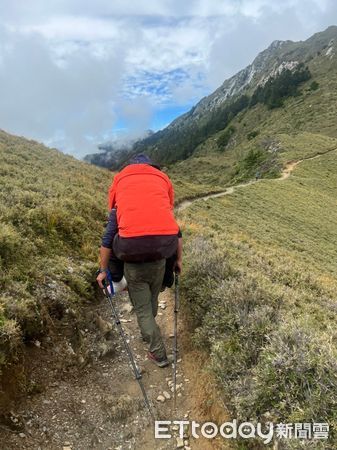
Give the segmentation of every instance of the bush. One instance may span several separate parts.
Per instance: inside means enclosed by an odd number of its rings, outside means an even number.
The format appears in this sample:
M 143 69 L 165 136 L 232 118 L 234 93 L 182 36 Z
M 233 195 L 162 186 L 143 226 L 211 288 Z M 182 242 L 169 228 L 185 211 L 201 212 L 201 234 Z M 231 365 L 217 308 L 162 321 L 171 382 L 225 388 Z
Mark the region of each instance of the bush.
M 222 351 L 229 344 L 227 357 L 223 352 L 225 359 L 232 353 L 231 349 L 232 343 L 239 353 L 234 355 L 233 368 L 236 364 L 238 354 L 244 356 L 246 368 L 257 362 L 257 356 L 265 341 L 265 336 L 272 327 L 281 303 L 281 298 L 277 297 L 261 288 L 255 279 L 245 275 L 238 276 L 221 282 L 213 293 L 211 305 L 204 317 L 202 329 L 198 330 L 198 340 L 214 350 L 221 347 Z M 231 362 L 228 358 L 224 376 L 232 377 L 236 370 L 231 368 Z
M 257 176 L 257 172 L 260 179 L 261 175 L 265 178 L 274 178 L 279 176 L 282 165 L 278 161 L 277 155 L 271 153 L 261 148 L 254 148 L 249 150 L 247 154 L 240 160 L 236 163 L 234 172 L 233 176 L 236 182 L 245 181 Z
M 251 140 L 259 135 L 259 130 L 254 130 L 250 132 L 247 135 L 247 139 L 250 140 Z
M 318 89 L 319 87 L 319 83 L 316 81 L 312 81 L 312 83 L 310 85 L 309 89 L 312 91 L 314 91 Z
M 9 320 L 5 317 L 4 310 L 4 306 L 0 303 L 0 376 L 2 371 L 2 367 L 6 364 L 7 360 L 14 357 L 21 343 L 21 332 L 20 328 L 15 320 Z
M 268 156 L 267 152 L 261 149 L 250 149 L 248 153 L 236 164 L 235 169 L 234 176 L 236 176 L 238 180 L 245 180 L 254 177 L 257 171 L 261 172 L 260 171 L 262 164 L 266 162 Z
M 286 419 L 291 422 L 327 421 L 335 424 L 337 420 L 337 402 L 336 398 L 337 386 L 337 355 L 336 348 L 328 342 L 328 337 L 311 328 L 309 318 L 291 321 L 287 318 L 268 336 L 268 341 L 260 355 L 258 363 L 253 369 L 250 375 L 251 379 L 249 392 L 237 388 L 236 408 L 241 417 L 253 417 L 258 418 L 269 416 L 275 421 L 280 421 Z
M 226 131 L 222 132 L 217 141 L 218 148 L 221 150 L 225 150 L 224 149 L 227 145 L 230 139 L 234 133 L 235 131 L 235 127 L 233 126 L 229 126 L 224 130 Z
M 182 286 L 183 301 L 193 319 L 193 343 L 209 355 L 209 365 L 218 380 L 219 391 L 232 415 L 242 421 L 271 421 L 275 423 L 328 422 L 332 431 L 330 441 L 334 442 L 333 430 L 337 423 L 337 365 L 336 332 L 322 324 L 325 310 L 310 308 L 319 298 L 322 305 L 328 310 L 332 308 L 328 295 L 313 277 L 304 274 L 294 265 L 287 267 L 268 265 L 264 266 L 260 260 L 255 261 L 258 265 L 252 273 L 240 272 L 234 269 L 229 260 L 232 255 L 227 253 L 214 242 L 204 236 L 194 237 L 185 250 L 188 264 Z M 298 441 L 287 443 L 286 448 L 299 448 L 302 444 Z M 308 448 L 335 448 L 331 446 L 314 447 L 308 440 Z
M 194 327 L 201 325 L 207 312 L 211 306 L 213 301 L 212 293 L 217 287 L 222 280 L 233 277 L 236 273 L 228 262 L 225 254 L 218 251 L 212 242 L 201 236 L 189 241 L 188 246 L 188 251 L 189 255 L 187 259 L 188 263 L 187 274 L 182 280 L 182 292 L 185 293 L 185 298 L 191 305 L 190 311 L 192 322 Z
M 22 246 L 21 236 L 19 234 L 11 224 L 1 223 L 0 228 L 0 264 L 4 267 L 9 264 L 11 264 L 16 261 L 17 257 L 20 253 Z
M 41 316 L 40 305 L 36 302 L 34 298 L 16 296 L 18 297 L 10 302 L 6 302 L 5 313 L 6 318 L 13 320 L 17 323 L 22 331 L 22 335 L 25 340 L 31 340 L 35 339 L 39 337 L 43 334 L 44 330 L 44 326 L 43 321 Z
M 2 308 L 0 312 L 1 362 L 6 360 L 4 348 L 8 339 L 32 340 L 47 332 L 48 310 L 62 318 L 58 311 L 65 309 L 82 300 L 95 298 L 91 284 L 97 262 L 98 248 L 105 218 L 106 204 L 106 192 L 111 180 L 110 173 L 76 160 L 57 151 L 49 149 L 38 143 L 9 135 L 0 130 L 1 185 L 0 196 L 0 296 Z

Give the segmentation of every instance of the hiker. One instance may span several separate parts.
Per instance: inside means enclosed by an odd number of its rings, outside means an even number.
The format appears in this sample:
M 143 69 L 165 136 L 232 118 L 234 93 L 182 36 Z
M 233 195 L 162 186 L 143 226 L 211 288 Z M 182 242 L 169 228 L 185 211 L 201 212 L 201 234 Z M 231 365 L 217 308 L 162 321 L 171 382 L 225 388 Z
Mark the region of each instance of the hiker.
M 149 343 L 148 358 L 160 367 L 166 367 L 169 363 L 160 330 L 155 320 L 158 308 L 158 296 L 162 286 L 167 262 L 171 264 L 171 268 L 180 272 L 182 264 L 182 240 L 180 231 L 173 214 L 174 198 L 173 186 L 169 178 L 145 155 L 137 155 L 130 160 L 127 166 L 116 175 L 109 191 L 109 206 L 111 210 L 107 230 L 111 229 L 114 236 L 111 249 L 111 237 L 104 236 L 100 251 L 101 261 L 100 271 L 97 280 L 101 287 L 106 275 L 109 259 L 112 253 L 115 264 L 117 259 L 124 262 L 124 275 L 127 281 L 130 300 L 134 307 L 143 339 Z M 122 275 L 115 273 L 116 279 Z

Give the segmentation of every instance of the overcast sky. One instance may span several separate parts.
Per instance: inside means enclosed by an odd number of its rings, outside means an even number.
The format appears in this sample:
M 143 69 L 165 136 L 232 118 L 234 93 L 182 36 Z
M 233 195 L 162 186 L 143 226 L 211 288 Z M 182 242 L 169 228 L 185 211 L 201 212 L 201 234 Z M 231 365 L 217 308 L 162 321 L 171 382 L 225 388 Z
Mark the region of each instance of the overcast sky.
M 97 0 L 93 1 L 73 0 L 0 0 L 0 128 L 9 132 L 38 140 L 79 157 L 96 150 L 97 144 L 116 137 L 138 135 L 148 128 L 159 130 L 216 88 L 227 78 L 251 62 L 257 54 L 275 40 L 303 40 L 331 25 L 337 25 L 337 0 L 175 0 Z

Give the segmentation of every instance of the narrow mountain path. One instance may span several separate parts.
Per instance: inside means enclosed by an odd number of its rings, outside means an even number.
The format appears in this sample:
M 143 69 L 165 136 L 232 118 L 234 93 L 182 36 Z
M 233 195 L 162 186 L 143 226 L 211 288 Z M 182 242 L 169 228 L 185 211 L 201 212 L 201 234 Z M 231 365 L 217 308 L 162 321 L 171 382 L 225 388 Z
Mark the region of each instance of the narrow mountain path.
M 200 200 L 206 201 L 212 198 L 216 198 L 232 194 L 238 189 L 250 186 L 250 185 L 266 181 L 265 179 L 259 179 L 257 180 L 252 180 L 248 182 L 235 185 L 227 187 L 224 191 L 212 194 L 208 194 L 204 196 L 200 196 L 193 199 L 184 200 L 177 205 L 177 211 L 182 211 L 189 207 L 193 203 Z M 288 178 L 297 166 L 302 162 L 315 159 L 332 152 L 337 150 L 336 148 L 321 152 L 320 152 L 313 156 L 308 157 L 298 160 L 293 160 L 286 163 L 283 169 L 279 178 L 275 179 L 268 179 L 268 181 L 276 180 L 277 181 L 282 181 Z
M 315 159 L 332 152 L 337 150 L 337 149 L 330 149 L 326 151 L 318 153 L 316 155 L 305 158 L 295 161 L 288 161 L 282 171 L 281 176 L 278 180 L 283 180 L 288 178 L 293 171 L 297 166 L 298 165 L 304 161 L 307 161 Z
M 29 349 L 33 389 L 31 393 L 11 406 L 8 416 L 0 421 L 0 449 L 5 450 L 23 449 L 36 450 L 162 450 L 180 448 L 199 450 L 214 449 L 205 438 L 201 444 L 186 434 L 183 440 L 177 440 L 179 430 L 171 428 L 172 439 L 154 439 L 154 425 L 145 407 L 139 386 L 133 375 L 125 350 L 115 329 L 108 302 L 103 299 L 88 306 L 94 323 L 87 323 L 87 328 L 81 329 L 81 335 L 91 336 L 93 356 L 80 366 L 75 361 L 73 351 L 69 354 L 70 342 L 63 348 L 56 338 L 43 340 Z M 127 293 L 116 295 L 116 304 L 120 312 L 122 325 L 126 333 L 137 364 L 142 370 L 143 382 L 157 418 L 161 420 L 185 420 L 190 417 L 197 421 L 199 407 L 195 402 L 198 373 L 195 369 L 195 355 L 189 355 L 189 340 L 184 331 L 182 320 L 178 322 L 179 348 L 177 380 L 178 386 L 177 406 L 174 411 L 171 387 L 174 369 L 170 366 L 160 370 L 147 359 L 147 348 L 141 339 L 135 314 L 132 310 Z M 168 354 L 173 354 L 173 310 L 174 300 L 173 289 L 167 289 L 159 297 L 160 305 L 157 319 L 162 331 Z M 157 400 L 159 395 L 169 397 L 162 402 Z M 61 340 L 65 337 L 63 333 L 58 335 Z M 55 367 L 57 359 L 60 367 Z

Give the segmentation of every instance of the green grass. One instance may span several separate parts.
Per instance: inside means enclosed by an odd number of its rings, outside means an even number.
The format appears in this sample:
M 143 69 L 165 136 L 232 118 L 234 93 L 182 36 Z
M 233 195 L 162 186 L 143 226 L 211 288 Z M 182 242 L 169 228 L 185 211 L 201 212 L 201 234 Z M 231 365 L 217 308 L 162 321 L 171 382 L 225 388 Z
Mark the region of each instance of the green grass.
M 45 332 L 45 314 L 55 309 L 55 302 L 65 307 L 93 296 L 92 279 L 97 262 L 97 253 L 107 209 L 106 197 L 112 174 L 108 172 L 78 161 L 55 150 L 48 149 L 40 144 L 0 132 L 0 218 L 0 350 L 1 354 L 0 361 L 4 362 L 6 357 L 14 353 L 22 338 L 28 340 L 33 339 Z
M 336 312 L 337 304 L 337 150 L 315 159 L 302 162 L 287 180 L 263 180 L 254 185 L 238 188 L 233 194 L 220 198 L 197 202 L 180 214 L 187 246 L 185 252 L 185 273 L 183 279 L 184 304 L 192 318 L 193 339 L 195 344 L 209 353 L 209 368 L 216 374 L 221 394 L 235 417 L 245 420 L 272 420 L 276 422 L 329 421 L 332 435 L 328 448 L 334 448 L 337 438 L 333 431 L 337 424 L 336 406 L 337 380 Z M 287 157 L 300 156 L 299 147 L 290 147 Z M 301 156 L 310 156 L 317 143 L 315 141 Z

